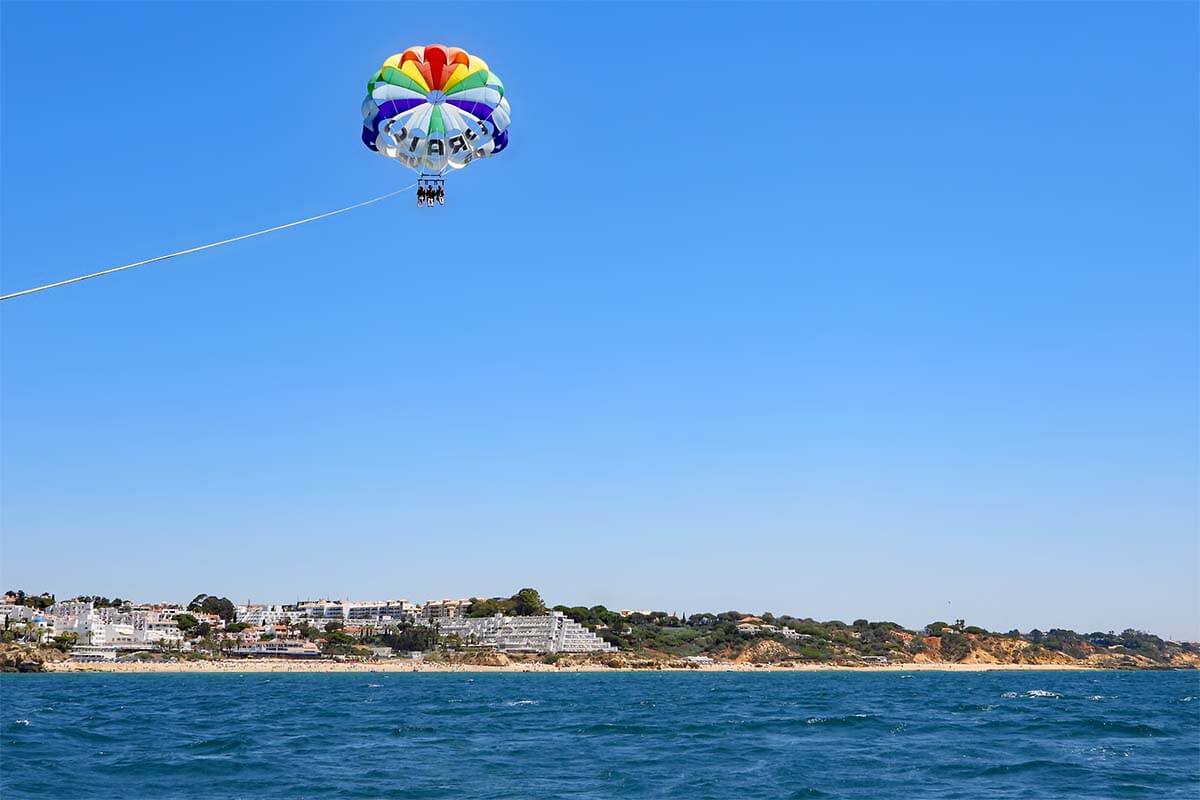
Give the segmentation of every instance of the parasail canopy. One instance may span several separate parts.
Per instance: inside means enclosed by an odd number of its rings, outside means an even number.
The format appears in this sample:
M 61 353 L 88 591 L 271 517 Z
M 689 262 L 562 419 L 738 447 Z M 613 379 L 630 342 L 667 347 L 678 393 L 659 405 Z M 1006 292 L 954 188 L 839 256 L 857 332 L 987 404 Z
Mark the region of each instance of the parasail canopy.
M 422 174 L 442 174 L 449 169 L 458 169 L 481 158 L 495 155 L 507 148 L 510 110 L 502 81 L 481 58 L 459 48 L 440 45 L 415 46 L 388 58 L 369 82 L 362 108 L 364 123 L 362 138 L 367 147 Z

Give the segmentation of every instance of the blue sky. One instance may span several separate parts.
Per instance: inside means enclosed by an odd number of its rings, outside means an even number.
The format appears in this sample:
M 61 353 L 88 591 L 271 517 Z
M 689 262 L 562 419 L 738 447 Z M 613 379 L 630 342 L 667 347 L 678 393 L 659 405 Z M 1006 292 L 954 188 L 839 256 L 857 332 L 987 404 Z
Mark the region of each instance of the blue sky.
M 253 598 L 501 595 L 532 584 L 553 602 L 897 620 L 910 626 L 957 616 L 991 628 L 1146 629 L 1200 638 L 1198 515 L 1199 412 L 1197 7 L 1193 4 L 645 5 L 77 5 L 3 4 L 0 286 L 8 291 L 327 211 L 410 183 L 409 174 L 361 146 L 359 107 L 368 77 L 387 56 L 413 43 L 446 42 L 482 54 L 505 80 L 513 110 L 510 150 L 451 177 L 446 208 L 418 211 L 408 196 L 285 233 L 5 303 L 0 322 L 0 493 L 4 587 L 184 600 L 201 591 Z

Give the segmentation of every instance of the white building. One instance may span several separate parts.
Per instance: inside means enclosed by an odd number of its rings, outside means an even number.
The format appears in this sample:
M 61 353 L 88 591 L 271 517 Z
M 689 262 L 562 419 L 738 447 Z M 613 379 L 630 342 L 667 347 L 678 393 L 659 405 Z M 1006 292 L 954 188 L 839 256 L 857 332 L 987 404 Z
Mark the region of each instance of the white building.
M 436 624 L 439 634 L 443 636 L 457 635 L 465 644 L 492 647 L 500 650 L 557 653 L 608 652 L 616 649 L 587 629 L 557 611 L 544 616 L 507 616 L 500 614 L 482 618 L 455 618 L 438 620 Z
M 182 642 L 184 636 L 178 626 L 177 619 L 182 610 L 170 609 L 142 609 L 132 611 L 130 615 L 135 638 L 142 643 L 176 644 Z
M 117 648 L 85 645 L 77 645 L 71 649 L 71 660 L 82 662 L 111 662 L 116 660 L 117 656 Z
M 0 624 L 7 622 L 28 622 L 33 620 L 36 616 L 40 616 L 33 608 L 23 605 L 19 605 L 6 603 L 0 605 Z
M 52 636 L 70 632 L 76 634 L 78 644 L 102 647 L 115 647 L 135 649 L 156 645 L 170 646 L 182 642 L 183 638 L 175 619 L 181 611 L 171 608 L 165 610 L 146 607 L 135 609 L 94 608 L 93 603 L 73 601 L 54 604 L 46 611 L 45 626 Z
M 348 610 L 348 621 L 352 623 L 384 625 L 405 623 L 413 621 L 417 614 L 418 606 L 405 599 L 382 601 L 361 601 L 351 604 Z
M 232 655 L 240 657 L 296 658 L 317 658 L 321 655 L 318 646 L 312 642 L 297 640 L 273 640 L 255 643 L 235 648 L 231 651 Z
M 283 605 L 271 604 L 248 604 L 235 607 L 235 620 L 240 623 L 244 623 L 256 627 L 268 627 L 283 623 L 285 619 L 299 618 L 295 612 L 289 612 Z
M 297 604 L 291 613 L 294 620 L 304 620 L 316 624 L 339 621 L 345 624 L 385 626 L 411 622 L 416 618 L 419 607 L 405 599 L 377 601 L 323 600 L 305 601 Z
M 784 638 L 798 640 L 804 638 L 812 638 L 808 636 L 800 634 L 788 627 L 762 623 L 752 623 L 744 622 L 737 625 L 737 630 L 741 633 L 749 635 L 782 635 Z

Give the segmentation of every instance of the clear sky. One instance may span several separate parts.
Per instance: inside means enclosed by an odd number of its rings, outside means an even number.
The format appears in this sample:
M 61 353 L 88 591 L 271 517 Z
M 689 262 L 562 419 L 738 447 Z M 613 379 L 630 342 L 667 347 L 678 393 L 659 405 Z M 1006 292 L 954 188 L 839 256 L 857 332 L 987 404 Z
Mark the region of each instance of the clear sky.
M 495 595 L 534 585 L 552 602 L 685 611 L 734 609 L 916 624 L 957 617 L 991 628 L 1143 629 L 1200 639 L 1198 146 L 1197 4 L 402 5 L 2 4 L 0 286 L 10 291 L 333 209 L 410 183 L 409 174 L 361 146 L 359 109 L 367 79 L 385 58 L 411 44 L 443 41 L 482 54 L 505 80 L 514 115 L 508 152 L 451 176 L 446 207 L 420 211 L 408 196 L 303 228 L 3 304 L 0 444 L 3 588 L 185 600 L 202 591 L 255 600 Z

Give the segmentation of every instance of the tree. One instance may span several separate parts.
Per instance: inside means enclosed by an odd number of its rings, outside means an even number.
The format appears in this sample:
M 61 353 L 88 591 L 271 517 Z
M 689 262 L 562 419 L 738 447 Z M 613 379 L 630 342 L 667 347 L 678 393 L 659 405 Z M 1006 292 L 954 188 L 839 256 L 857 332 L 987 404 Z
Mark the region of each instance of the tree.
M 438 640 L 436 631 L 431 627 L 406 624 L 392 630 L 376 638 L 383 644 L 397 651 L 427 651 L 435 648 Z
M 27 605 L 37 610 L 43 610 L 55 604 L 55 598 L 53 594 L 43 593 L 40 595 L 27 597 L 26 602 Z
M 355 639 L 352 636 L 336 631 L 325 634 L 322 650 L 327 653 L 334 654 L 348 654 L 352 651 Z
M 532 588 L 521 588 L 511 599 L 513 603 L 512 614 L 519 616 L 538 616 L 547 614 L 546 606 L 537 590 Z
M 182 631 L 186 632 L 196 627 L 198 623 L 197 618 L 191 614 L 184 613 L 176 616 L 176 623 L 178 628 Z
M 466 616 L 470 618 L 481 618 L 493 616 L 504 611 L 499 600 L 495 599 L 473 598 Z
M 232 622 L 236 617 L 236 609 L 232 602 L 226 598 L 221 598 L 209 597 L 204 602 L 201 609 L 203 613 L 212 614 L 216 615 L 226 622 Z
M 54 637 L 54 646 L 65 652 L 75 645 L 78 640 L 78 634 L 72 631 L 67 631 Z
M 190 611 L 216 615 L 226 622 L 232 622 L 236 616 L 236 606 L 227 598 L 203 594 L 198 594 L 189 604 L 186 610 Z
M 341 629 L 345 626 L 342 621 L 334 620 L 329 622 L 324 626 L 324 630 L 328 633 L 332 633 Z

